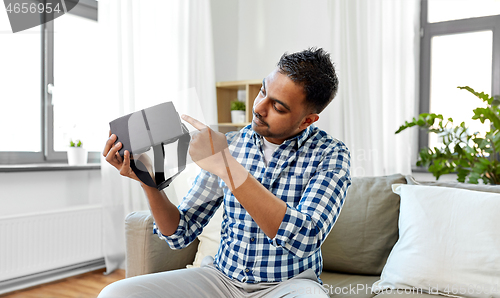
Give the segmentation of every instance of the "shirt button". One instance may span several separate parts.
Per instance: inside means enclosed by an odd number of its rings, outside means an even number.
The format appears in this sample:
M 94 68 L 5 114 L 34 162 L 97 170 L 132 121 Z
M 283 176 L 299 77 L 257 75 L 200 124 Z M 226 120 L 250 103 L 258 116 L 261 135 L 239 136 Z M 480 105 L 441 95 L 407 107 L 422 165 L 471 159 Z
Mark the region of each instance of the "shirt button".
M 246 268 L 245 271 L 246 273 L 250 272 L 250 269 Z
M 253 237 L 249 240 L 251 240 L 251 242 L 255 241 L 255 238 Z

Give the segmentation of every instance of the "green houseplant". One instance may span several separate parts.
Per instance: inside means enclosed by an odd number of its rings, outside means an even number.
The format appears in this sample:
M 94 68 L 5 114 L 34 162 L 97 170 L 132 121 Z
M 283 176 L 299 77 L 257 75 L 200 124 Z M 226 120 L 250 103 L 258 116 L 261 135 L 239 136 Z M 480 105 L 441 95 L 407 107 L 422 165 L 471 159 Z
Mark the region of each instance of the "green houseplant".
M 231 102 L 231 111 L 235 110 L 244 111 L 246 110 L 246 106 L 244 102 L 238 101 L 236 100 Z
M 75 145 L 75 141 L 74 143 L 71 139 L 70 142 L 70 147 L 82 147 L 82 144 L 81 140 L 77 140 L 77 142 Z
M 244 123 L 245 121 L 245 113 L 246 107 L 245 103 L 237 100 L 231 102 L 231 107 L 230 105 L 231 111 L 231 119 L 232 123 Z
M 442 148 L 423 148 L 419 153 L 420 160 L 416 161 L 418 166 L 426 167 L 438 180 L 441 175 L 456 172 L 458 176 L 457 181 L 476 184 L 481 180 L 486 184 L 500 184 L 500 166 L 498 153 L 500 152 L 500 96 L 491 97 L 483 92 L 479 93 L 466 86 L 457 88 L 468 91 L 486 103 L 486 107 L 478 107 L 473 110 L 473 120 L 477 120 L 484 124 L 487 120 L 491 123 L 489 131 L 483 132 L 470 132 L 464 122 L 455 125 L 452 118 L 445 119 L 442 114 L 425 113 L 421 114 L 410 122 L 406 121 L 395 133 L 399 133 L 410 127 L 417 126 L 441 137 L 443 144 Z
M 81 140 L 77 140 L 76 143 L 72 140 L 70 140 L 69 146 L 67 150 L 68 164 L 73 166 L 74 165 L 85 165 L 87 162 L 87 151 L 83 146 Z

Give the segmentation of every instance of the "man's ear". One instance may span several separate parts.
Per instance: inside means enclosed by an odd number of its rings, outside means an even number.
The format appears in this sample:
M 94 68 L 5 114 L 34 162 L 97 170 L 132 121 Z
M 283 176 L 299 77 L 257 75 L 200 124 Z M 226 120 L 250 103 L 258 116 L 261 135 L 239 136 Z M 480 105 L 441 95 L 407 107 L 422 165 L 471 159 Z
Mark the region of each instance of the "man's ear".
M 302 122 L 300 126 L 299 125 L 300 130 L 306 129 L 309 126 L 315 122 L 319 120 L 319 115 L 314 113 L 310 113 L 312 114 L 307 115 Z

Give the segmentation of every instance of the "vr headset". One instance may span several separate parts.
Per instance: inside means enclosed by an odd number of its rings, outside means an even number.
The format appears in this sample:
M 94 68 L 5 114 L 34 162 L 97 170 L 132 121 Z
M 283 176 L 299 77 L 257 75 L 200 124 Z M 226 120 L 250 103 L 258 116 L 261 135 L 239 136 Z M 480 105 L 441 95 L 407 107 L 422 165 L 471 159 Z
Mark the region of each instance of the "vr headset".
M 115 143 L 122 142 L 122 147 L 118 152 L 123 158 L 125 150 L 129 151 L 131 155 L 131 168 L 140 180 L 147 185 L 161 190 L 169 186 L 173 179 L 183 171 L 186 166 L 187 152 L 189 146 L 190 138 L 189 132 L 185 125 L 181 122 L 180 118 L 172 102 L 166 102 L 118 118 L 110 122 L 110 126 L 111 132 L 117 136 Z M 166 180 L 165 178 L 164 160 L 165 156 L 164 145 L 170 144 L 178 141 L 177 149 L 178 167 L 178 172 Z M 154 159 L 155 181 L 153 180 L 146 167 L 142 162 L 136 159 L 132 159 L 133 156 L 149 151 L 153 147 Z

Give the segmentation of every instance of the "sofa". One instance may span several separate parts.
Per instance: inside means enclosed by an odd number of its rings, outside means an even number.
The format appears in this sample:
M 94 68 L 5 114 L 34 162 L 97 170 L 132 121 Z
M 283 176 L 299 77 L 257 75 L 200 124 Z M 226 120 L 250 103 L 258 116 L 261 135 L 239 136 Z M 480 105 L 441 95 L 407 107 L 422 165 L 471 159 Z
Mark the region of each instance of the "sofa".
M 331 232 L 321 247 L 323 256 L 323 271 L 321 276 L 324 286 L 328 288 L 330 295 L 336 297 L 380 297 L 404 295 L 406 297 L 435 297 L 437 293 L 384 291 L 374 292 L 371 286 L 380 278 L 389 257 L 399 237 L 400 196 L 393 192 L 392 186 L 401 184 L 420 185 L 472 190 L 485 192 L 500 193 L 500 186 L 473 185 L 455 182 L 442 183 L 438 182 L 417 182 L 413 177 L 397 174 L 383 177 L 365 177 L 353 178 L 341 213 Z M 148 210 L 129 214 L 126 219 L 126 276 L 130 277 L 139 275 L 183 268 L 193 263 L 199 244 L 198 240 L 182 250 L 171 250 L 167 244 L 156 235 L 152 233 L 153 219 Z

